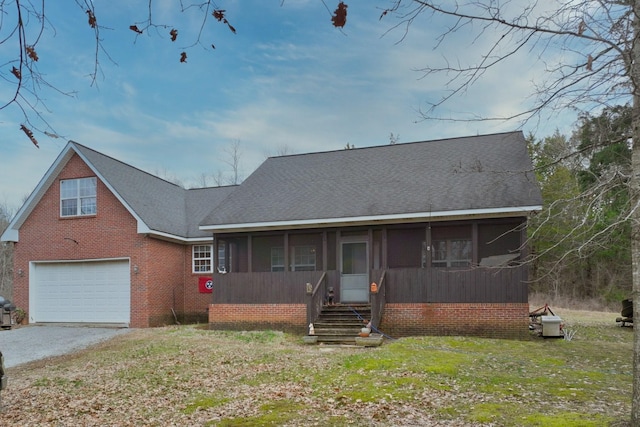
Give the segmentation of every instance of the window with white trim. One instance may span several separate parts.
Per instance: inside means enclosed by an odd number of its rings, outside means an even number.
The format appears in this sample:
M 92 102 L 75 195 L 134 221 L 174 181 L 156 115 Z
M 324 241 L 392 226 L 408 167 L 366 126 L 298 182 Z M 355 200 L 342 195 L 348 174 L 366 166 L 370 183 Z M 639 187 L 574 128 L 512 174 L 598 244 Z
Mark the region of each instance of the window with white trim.
M 65 217 L 95 215 L 97 212 L 97 204 L 96 200 L 97 188 L 97 177 L 63 180 L 60 181 L 60 216 Z
M 207 273 L 212 272 L 212 245 L 193 245 L 192 250 L 193 272 L 196 273 Z

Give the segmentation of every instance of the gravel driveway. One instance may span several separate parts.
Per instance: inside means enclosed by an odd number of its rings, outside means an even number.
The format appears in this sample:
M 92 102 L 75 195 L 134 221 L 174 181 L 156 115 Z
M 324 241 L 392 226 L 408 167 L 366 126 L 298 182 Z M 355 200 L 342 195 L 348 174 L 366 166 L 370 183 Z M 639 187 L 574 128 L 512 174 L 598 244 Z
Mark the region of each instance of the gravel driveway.
M 6 368 L 49 357 L 62 355 L 74 352 L 132 330 L 128 328 L 44 325 L 32 325 L 19 327 L 8 330 L 0 330 L 0 351 L 4 354 Z

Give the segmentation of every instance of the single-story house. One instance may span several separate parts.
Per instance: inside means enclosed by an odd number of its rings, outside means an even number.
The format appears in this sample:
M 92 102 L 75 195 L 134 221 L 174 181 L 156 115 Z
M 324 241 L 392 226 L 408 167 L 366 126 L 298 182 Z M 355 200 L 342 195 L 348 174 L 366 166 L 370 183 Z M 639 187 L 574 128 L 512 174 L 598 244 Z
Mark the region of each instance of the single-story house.
M 527 215 L 541 209 L 542 199 L 522 132 L 506 133 L 269 158 L 202 221 L 200 229 L 214 233 L 214 263 L 221 271 L 214 273 L 214 291 L 208 319 L 212 328 L 239 328 L 303 326 L 316 319 L 327 290 L 333 288 L 337 301 L 344 304 L 371 304 L 373 325 L 394 336 L 413 334 L 478 334 L 492 336 L 521 336 L 528 330 L 528 266 L 521 262 L 527 255 Z
M 327 290 L 332 287 L 338 304 L 370 304 L 373 324 L 390 335 L 431 334 L 474 334 L 510 337 L 527 335 L 529 310 L 526 226 L 528 215 L 541 209 L 542 199 L 522 132 L 505 133 L 275 157 L 269 158 L 239 186 L 186 190 L 74 142 L 68 144 L 1 237 L 15 243 L 15 302 L 28 310 L 30 322 L 114 322 L 139 327 L 170 323 L 173 317 L 200 318 L 207 310 L 209 327 L 230 329 L 275 328 L 304 331 L 321 310 Z

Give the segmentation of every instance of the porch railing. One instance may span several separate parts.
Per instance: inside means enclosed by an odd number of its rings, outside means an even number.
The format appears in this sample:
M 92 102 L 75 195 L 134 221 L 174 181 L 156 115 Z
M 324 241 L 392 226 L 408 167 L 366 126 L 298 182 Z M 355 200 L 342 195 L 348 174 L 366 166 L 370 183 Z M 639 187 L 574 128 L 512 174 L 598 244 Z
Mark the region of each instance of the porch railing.
M 321 275 L 322 271 L 301 271 L 299 272 L 263 272 L 218 274 L 214 275 L 214 286 L 212 298 L 212 304 L 306 304 L 306 283 L 316 283 Z
M 386 301 L 391 303 L 515 303 L 528 301 L 527 266 L 502 268 L 432 268 L 428 269 L 414 268 L 404 268 L 388 269 L 386 273 L 387 290 Z
M 383 270 L 377 284 L 377 291 L 373 293 L 370 288 L 371 316 L 371 322 L 374 327 L 379 327 L 381 321 L 384 314 L 384 309 L 386 302 L 386 288 L 385 286 L 386 270 Z
M 307 325 L 314 322 L 321 312 L 327 287 L 326 285 L 327 279 L 327 274 L 325 270 L 315 285 L 311 287 L 311 292 L 307 291 Z M 314 284 L 308 284 L 309 286 Z

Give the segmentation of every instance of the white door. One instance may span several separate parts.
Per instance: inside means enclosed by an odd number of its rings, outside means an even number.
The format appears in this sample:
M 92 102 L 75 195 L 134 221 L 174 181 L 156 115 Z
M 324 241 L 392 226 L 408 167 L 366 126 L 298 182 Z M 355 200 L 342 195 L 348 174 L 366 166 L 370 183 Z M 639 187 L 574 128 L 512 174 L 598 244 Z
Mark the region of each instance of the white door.
M 87 323 L 107 323 L 130 324 L 130 272 L 128 260 L 107 260 L 103 261 L 35 263 L 31 265 L 30 287 L 29 316 L 30 322 Z
M 341 247 L 341 276 L 340 299 L 342 303 L 358 303 L 369 302 L 369 282 L 368 251 L 366 242 L 342 242 Z

